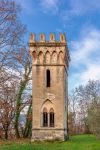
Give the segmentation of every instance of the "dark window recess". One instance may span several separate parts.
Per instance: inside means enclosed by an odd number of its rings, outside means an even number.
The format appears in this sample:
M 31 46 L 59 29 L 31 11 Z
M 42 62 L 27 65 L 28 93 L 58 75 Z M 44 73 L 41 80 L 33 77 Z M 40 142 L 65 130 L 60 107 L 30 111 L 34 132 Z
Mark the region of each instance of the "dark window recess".
M 47 81 L 47 85 L 45 86 L 50 87 L 50 70 L 47 70 L 46 75 L 47 80 L 46 78 Z
M 47 112 L 43 112 L 43 127 L 47 127 L 48 125 L 48 113 Z
M 50 112 L 50 127 L 54 127 L 54 112 Z

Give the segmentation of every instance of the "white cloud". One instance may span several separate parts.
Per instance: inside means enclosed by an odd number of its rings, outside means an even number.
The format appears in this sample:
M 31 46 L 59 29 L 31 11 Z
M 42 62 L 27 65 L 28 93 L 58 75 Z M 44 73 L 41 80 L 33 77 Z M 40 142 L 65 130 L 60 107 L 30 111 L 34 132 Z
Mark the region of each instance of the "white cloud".
M 22 7 L 22 11 L 24 11 L 24 13 L 26 13 L 26 14 L 34 14 L 36 10 L 36 8 L 33 6 L 33 0 L 13 0 L 16 1 L 16 3 L 18 3 Z M 35 9 L 34 8 L 35 8 Z M 35 10 L 35 11 L 34 10 Z
M 69 9 L 63 11 L 63 14 L 62 12 L 61 16 L 63 19 L 64 20 L 69 20 L 76 16 L 82 16 L 82 15 L 91 13 L 95 11 L 98 12 L 96 11 L 100 11 L 100 0 L 69 0 Z
M 72 41 L 71 46 L 73 50 L 71 56 L 72 54 L 71 58 L 72 56 L 72 62 L 74 65 L 78 65 L 83 62 L 84 63 L 89 60 L 91 59 L 91 55 L 94 53 L 96 54 L 97 52 L 100 57 L 100 52 L 99 54 L 100 48 L 100 31 L 95 29 L 88 29 L 90 30 L 85 29 L 85 33 L 82 34 L 80 40 L 78 41 Z
M 89 79 L 94 80 L 100 79 L 100 63 L 99 65 L 95 64 L 91 64 L 93 65 L 89 65 L 87 69 L 84 73 L 81 74 L 81 80 L 86 81 L 86 83 Z
M 70 6 L 72 11 L 78 15 L 84 14 L 84 13 L 92 11 L 99 9 L 100 9 L 100 1 L 98 0 L 83 0 L 85 1 L 81 0 L 70 0 Z
M 43 13 L 56 14 L 57 14 L 59 7 L 60 1 L 58 0 L 13 0 L 15 1 L 19 4 L 21 5 L 22 9 L 24 12 L 25 13 L 29 14 L 30 15 L 36 14 L 37 12 L 41 12 L 42 10 Z
M 40 6 L 41 6 L 44 13 L 50 12 L 52 15 L 52 13 L 55 14 L 57 13 L 59 6 L 59 0 L 40 0 Z
M 75 71 L 69 76 L 70 80 L 70 84 L 72 89 L 72 85 L 77 86 L 77 85 L 86 83 L 89 79 L 94 79 L 92 80 L 100 79 L 100 30 L 94 29 L 93 28 L 88 30 L 86 29 L 81 35 L 79 39 L 80 40 L 74 41 L 71 44 L 72 53 L 71 51 L 71 60 L 70 69 L 73 70 L 71 71 L 76 70 L 76 73 Z
M 53 8 L 51 7 L 56 7 L 56 6 L 58 2 L 58 0 L 42 0 L 41 3 L 42 3 L 44 7 L 48 7 Z

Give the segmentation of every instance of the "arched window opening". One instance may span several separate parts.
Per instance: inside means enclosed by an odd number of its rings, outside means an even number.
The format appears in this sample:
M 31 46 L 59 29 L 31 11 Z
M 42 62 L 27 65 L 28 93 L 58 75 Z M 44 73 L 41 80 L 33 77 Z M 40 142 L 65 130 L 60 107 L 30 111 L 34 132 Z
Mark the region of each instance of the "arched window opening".
M 32 52 L 33 58 L 34 63 L 35 62 L 37 57 L 37 55 L 35 51 Z
M 46 73 L 46 83 L 47 81 L 46 86 L 49 87 L 50 87 L 50 70 L 47 70 Z
M 50 124 L 50 127 L 54 127 L 54 111 L 52 107 L 50 110 L 50 118 L 49 116 L 50 122 L 49 120 Z
M 40 51 L 38 56 L 39 58 L 39 62 L 42 63 L 43 63 L 43 53 L 44 52 Z
M 45 55 L 45 61 L 48 65 L 50 62 L 50 54 L 48 50 Z
M 43 110 L 43 127 L 47 127 L 48 125 L 48 116 L 47 109 L 45 107 Z
M 54 51 L 52 54 L 52 63 L 57 63 L 57 53 Z
M 61 65 L 64 61 L 64 55 L 62 51 L 60 51 L 59 56 L 59 62 Z

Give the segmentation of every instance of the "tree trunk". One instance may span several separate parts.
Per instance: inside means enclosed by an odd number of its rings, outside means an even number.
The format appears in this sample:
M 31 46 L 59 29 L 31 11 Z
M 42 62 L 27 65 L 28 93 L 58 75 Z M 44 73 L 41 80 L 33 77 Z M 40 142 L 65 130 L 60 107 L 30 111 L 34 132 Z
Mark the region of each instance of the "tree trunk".
M 19 123 L 19 119 L 20 113 L 17 109 L 15 119 L 15 133 L 17 138 L 20 138 L 19 129 L 18 130 Z
M 5 138 L 7 141 L 8 137 L 8 130 L 6 130 L 5 133 Z
M 27 81 L 23 80 L 25 81 L 21 82 L 20 88 L 17 98 L 16 103 L 16 107 L 15 120 L 15 133 L 17 138 L 20 138 L 19 127 L 19 123 L 20 111 L 22 110 L 20 110 L 22 99 L 21 100 L 22 95 L 27 83 Z
M 31 103 L 28 109 L 27 113 L 25 126 L 24 130 L 23 135 L 24 138 L 29 137 L 31 133 L 29 132 L 31 132 L 32 122 L 31 115 L 32 117 L 32 103 Z
M 16 107 L 15 120 L 15 133 L 17 138 L 21 137 L 20 136 L 19 129 L 19 120 L 21 108 L 22 99 L 22 95 L 24 91 L 29 80 L 29 76 L 31 72 L 31 68 L 30 67 L 27 73 L 27 67 L 26 65 L 25 72 L 25 73 L 23 81 L 21 81 L 19 90 L 16 101 Z

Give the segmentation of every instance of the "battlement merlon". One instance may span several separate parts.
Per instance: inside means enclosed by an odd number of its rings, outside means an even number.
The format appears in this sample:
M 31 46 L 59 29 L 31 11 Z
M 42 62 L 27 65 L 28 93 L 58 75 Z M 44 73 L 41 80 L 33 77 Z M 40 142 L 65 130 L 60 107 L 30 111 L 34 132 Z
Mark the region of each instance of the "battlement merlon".
M 55 34 L 51 33 L 49 37 L 50 37 L 48 42 L 47 40 L 46 42 L 46 38 L 45 34 L 40 34 L 39 36 L 39 40 L 36 40 L 36 35 L 32 33 L 31 32 L 29 42 L 29 46 L 67 46 L 67 43 L 65 34 L 61 33 L 59 37 L 59 41 L 57 40 L 56 39 Z

